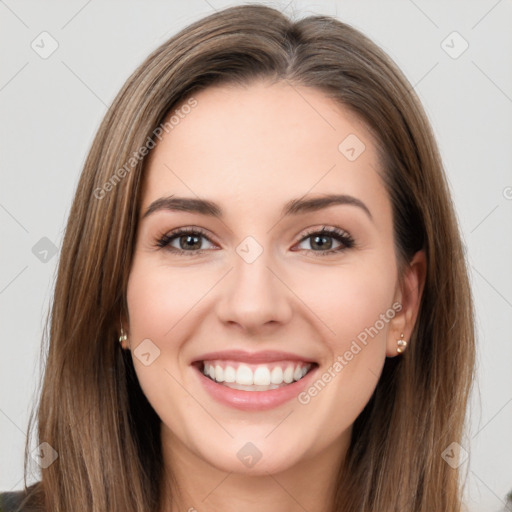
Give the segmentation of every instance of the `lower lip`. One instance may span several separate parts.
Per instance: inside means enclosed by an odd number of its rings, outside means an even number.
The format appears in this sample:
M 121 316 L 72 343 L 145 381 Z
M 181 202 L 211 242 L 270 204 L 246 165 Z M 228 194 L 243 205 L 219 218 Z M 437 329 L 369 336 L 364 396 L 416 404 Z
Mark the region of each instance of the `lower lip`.
M 198 373 L 201 383 L 209 394 L 216 400 L 221 403 L 237 409 L 258 411 L 267 410 L 277 407 L 295 398 L 309 385 L 316 373 L 318 365 L 311 370 L 301 379 L 282 387 L 266 391 L 248 391 L 232 389 L 224 385 L 220 384 L 205 376 L 199 368 L 194 365 L 194 370 Z

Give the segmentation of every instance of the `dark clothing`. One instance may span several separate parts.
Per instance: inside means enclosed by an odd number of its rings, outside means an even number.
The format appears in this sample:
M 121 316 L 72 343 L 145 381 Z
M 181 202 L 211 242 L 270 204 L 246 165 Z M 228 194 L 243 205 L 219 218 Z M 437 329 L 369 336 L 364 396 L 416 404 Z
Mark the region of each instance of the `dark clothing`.
M 25 499 L 30 493 L 36 484 L 34 484 L 25 489 L 14 491 L 4 492 L 0 493 L 0 512 L 27 512 L 32 509 L 26 506 L 20 507 Z
M 6 492 L 0 493 L 0 512 L 15 512 L 21 503 L 23 499 L 26 495 L 25 491 L 12 491 L 10 492 Z

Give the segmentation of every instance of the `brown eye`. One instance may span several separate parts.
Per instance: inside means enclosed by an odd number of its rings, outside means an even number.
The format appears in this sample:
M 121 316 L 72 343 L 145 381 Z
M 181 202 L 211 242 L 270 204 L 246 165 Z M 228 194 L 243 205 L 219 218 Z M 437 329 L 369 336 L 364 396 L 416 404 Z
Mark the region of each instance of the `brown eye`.
M 177 238 L 179 242 L 180 249 L 189 249 L 196 250 L 200 249 L 202 244 L 201 239 L 201 235 L 197 235 L 185 234 L 187 235 L 182 235 Z
M 300 243 L 309 242 L 309 247 L 299 247 L 299 248 L 310 252 L 319 253 L 316 255 L 325 255 L 340 252 L 354 246 L 354 241 L 350 235 L 344 231 L 337 228 L 324 228 L 323 229 L 308 232 L 305 237 L 303 237 Z
M 189 229 L 182 228 L 175 231 L 164 235 L 157 241 L 156 245 L 161 248 L 180 254 L 189 253 L 186 255 L 195 255 L 201 253 L 205 250 L 203 239 L 204 240 L 213 245 L 213 244 L 205 234 L 197 228 Z

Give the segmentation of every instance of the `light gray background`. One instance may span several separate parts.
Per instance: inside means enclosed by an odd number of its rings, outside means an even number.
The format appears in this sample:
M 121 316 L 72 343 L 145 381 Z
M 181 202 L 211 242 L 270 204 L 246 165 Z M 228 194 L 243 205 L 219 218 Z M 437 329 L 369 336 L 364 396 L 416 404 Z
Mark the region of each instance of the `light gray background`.
M 182 3 L 167 1 L 0 1 L 1 43 L 0 91 L 1 133 L 0 243 L 1 381 L 0 422 L 0 491 L 22 488 L 23 453 L 28 416 L 38 381 L 40 342 L 59 254 L 36 257 L 31 249 L 45 236 L 59 249 L 76 182 L 96 129 L 107 108 L 124 81 L 149 52 L 186 25 L 216 10 L 239 2 L 192 0 Z M 470 428 L 463 446 L 470 454 L 462 467 L 467 473 L 467 501 L 472 512 L 502 510 L 504 495 L 512 489 L 512 229 L 512 4 L 511 0 L 449 1 L 406 0 L 386 1 L 298 1 L 266 2 L 298 17 L 320 13 L 334 15 L 362 30 L 390 54 L 407 75 L 422 100 L 438 138 L 466 244 L 477 311 L 478 335 L 478 379 L 472 401 Z M 32 41 L 41 46 L 41 32 L 46 31 L 59 43 L 56 51 L 45 60 L 31 48 Z M 456 30 L 470 46 L 456 59 L 444 51 L 459 52 L 464 41 L 449 35 Z

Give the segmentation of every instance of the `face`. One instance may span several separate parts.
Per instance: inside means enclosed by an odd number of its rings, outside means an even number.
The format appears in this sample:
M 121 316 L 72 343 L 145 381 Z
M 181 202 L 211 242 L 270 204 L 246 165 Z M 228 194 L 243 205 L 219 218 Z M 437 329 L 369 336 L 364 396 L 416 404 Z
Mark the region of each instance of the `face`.
M 146 169 L 135 252 L 128 285 L 128 345 L 142 390 L 161 419 L 163 440 L 171 451 L 185 453 L 207 465 L 226 471 L 256 474 L 286 470 L 327 454 L 342 454 L 347 445 L 352 424 L 367 403 L 377 383 L 386 357 L 396 355 L 396 340 L 404 328 L 393 236 L 391 203 L 383 183 L 374 140 L 359 119 L 315 89 L 263 82 L 244 87 L 211 87 L 194 96 L 197 104 L 178 120 L 152 151 Z

